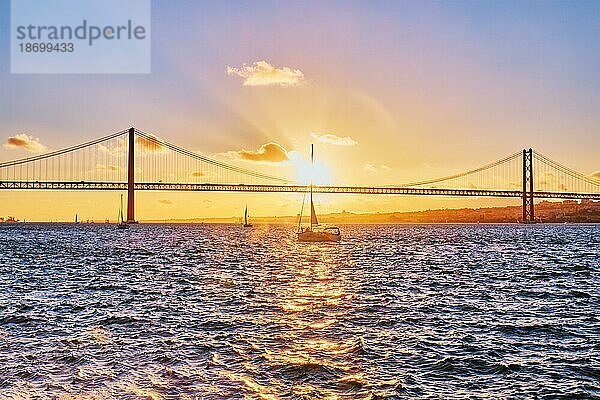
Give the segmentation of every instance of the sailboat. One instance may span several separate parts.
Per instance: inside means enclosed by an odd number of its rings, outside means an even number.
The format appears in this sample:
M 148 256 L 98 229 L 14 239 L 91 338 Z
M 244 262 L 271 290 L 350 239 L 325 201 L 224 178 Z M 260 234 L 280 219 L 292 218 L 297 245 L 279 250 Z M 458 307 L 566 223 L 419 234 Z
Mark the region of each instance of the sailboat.
M 79 224 L 78 218 L 78 214 L 76 214 L 75 217 L 75 224 Z
M 311 176 L 310 187 L 310 225 L 303 228 L 301 227 L 302 215 L 301 211 L 300 216 L 298 230 L 297 234 L 299 242 L 337 242 L 341 240 L 341 233 L 339 227 L 328 227 L 320 228 L 314 207 L 313 198 L 313 185 L 312 178 Z M 311 143 L 311 166 L 314 162 L 314 145 Z
M 119 221 L 117 225 L 117 228 L 120 229 L 125 229 L 129 228 L 129 225 L 124 221 L 123 214 L 123 196 L 121 193 L 121 198 L 119 216 Z
M 244 214 L 244 220 L 243 227 L 251 227 L 254 226 L 250 223 L 248 223 L 248 207 L 246 206 Z

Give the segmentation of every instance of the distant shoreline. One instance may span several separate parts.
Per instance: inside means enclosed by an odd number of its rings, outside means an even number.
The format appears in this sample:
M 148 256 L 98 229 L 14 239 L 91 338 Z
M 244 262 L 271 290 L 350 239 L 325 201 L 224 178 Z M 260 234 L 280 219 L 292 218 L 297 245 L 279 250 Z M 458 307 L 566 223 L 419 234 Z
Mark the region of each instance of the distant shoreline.
M 320 225 L 336 225 L 340 226 L 349 225 L 394 225 L 398 226 L 405 225 L 458 225 L 520 225 L 520 223 L 514 222 L 355 222 L 329 223 L 325 222 Z M 66 221 L 20 221 L 22 222 L 8 224 L 0 223 L 0 226 L 40 225 L 112 225 L 117 225 L 115 221 L 107 223 L 106 222 L 94 221 L 77 223 Z M 173 221 L 144 220 L 136 222 L 139 225 L 227 225 L 240 226 L 243 225 L 236 222 L 203 222 Z M 600 222 L 549 222 L 544 221 L 535 223 L 538 225 L 598 225 Z M 267 226 L 271 225 L 294 226 L 298 223 L 280 222 L 253 222 L 253 226 Z
M 522 206 L 507 206 L 501 207 L 447 209 L 382 213 L 359 213 L 345 212 L 319 215 L 319 222 L 326 224 L 511 224 L 520 223 L 522 218 Z M 579 202 L 571 200 L 560 202 L 542 201 L 536 205 L 536 222 L 561 224 L 566 223 L 600 223 L 600 202 L 588 201 Z M 151 223 L 221 223 L 232 224 L 239 223 L 239 217 L 230 217 L 228 218 L 203 218 L 152 220 L 144 221 Z M 254 224 L 297 224 L 299 216 L 284 216 L 282 217 L 257 217 L 251 219 Z M 308 223 L 308 216 L 303 216 L 303 223 Z
M 417 211 L 381 213 L 359 213 L 345 212 L 319 215 L 319 221 L 324 224 L 460 224 L 512 224 L 519 223 L 522 217 L 522 210 L 521 206 L 449 209 L 441 209 Z M 562 202 L 553 202 L 543 201 L 535 205 L 536 222 L 560 224 L 567 223 L 600 223 L 600 202 L 567 200 Z M 172 224 L 240 224 L 240 217 L 197 217 L 181 219 L 156 219 L 140 220 L 139 223 Z M 298 224 L 298 216 L 268 216 L 249 218 L 253 224 Z M 70 221 L 25 221 L 29 223 L 75 223 Z M 106 220 L 80 221 L 80 223 L 106 224 Z M 302 223 L 308 223 L 308 216 L 304 216 Z M 9 225 L 15 222 L 0 223 Z

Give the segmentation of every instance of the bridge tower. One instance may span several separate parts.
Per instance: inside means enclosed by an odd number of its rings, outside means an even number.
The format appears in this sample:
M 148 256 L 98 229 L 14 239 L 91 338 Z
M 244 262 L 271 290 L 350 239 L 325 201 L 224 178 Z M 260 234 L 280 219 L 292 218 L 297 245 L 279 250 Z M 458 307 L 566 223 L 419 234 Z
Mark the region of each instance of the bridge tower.
M 132 126 L 128 132 L 128 162 L 127 201 L 127 223 L 135 223 L 135 193 L 134 189 L 135 179 L 135 130 Z
M 534 182 L 533 159 L 533 151 L 531 148 L 527 150 L 523 149 L 523 173 L 522 182 L 523 186 L 522 193 L 522 200 L 523 204 L 522 209 L 523 214 L 522 219 L 522 223 L 526 224 L 529 223 L 535 223 L 534 206 Z

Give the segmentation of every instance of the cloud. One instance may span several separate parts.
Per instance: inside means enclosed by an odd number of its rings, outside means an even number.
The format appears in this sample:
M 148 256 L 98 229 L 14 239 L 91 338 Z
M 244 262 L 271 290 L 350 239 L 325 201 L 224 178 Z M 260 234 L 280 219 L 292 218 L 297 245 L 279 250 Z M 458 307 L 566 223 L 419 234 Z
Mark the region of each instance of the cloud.
M 116 172 L 114 171 L 119 171 L 119 166 L 113 165 L 108 165 L 98 164 L 96 167 L 97 170 L 107 171 Z
M 119 157 L 124 157 L 127 153 L 127 144 L 125 140 L 118 140 L 115 142 L 113 141 L 110 147 L 103 144 L 98 144 L 97 146 L 100 152 L 109 155 Z
M 316 133 L 311 133 L 311 137 L 323 143 L 339 146 L 354 146 L 358 145 L 358 142 L 348 136 L 344 137 L 340 137 L 333 134 L 324 134 L 320 135 Z
M 173 204 L 174 203 L 170 200 L 166 199 L 161 199 L 157 201 L 162 204 L 169 205 Z
M 364 170 L 370 172 L 377 172 L 377 168 L 373 165 L 368 163 L 364 165 Z
M 140 136 L 136 137 L 136 145 L 139 145 L 142 149 L 153 152 L 161 152 L 165 150 L 164 146 L 161 139 L 152 135 L 148 138 Z
M 232 158 L 237 158 L 243 160 L 257 162 L 269 162 L 276 163 L 290 160 L 289 159 L 288 152 L 283 147 L 276 143 L 271 142 L 261 145 L 257 151 L 245 150 L 235 151 L 231 151 L 224 154 L 225 155 Z
M 598 171 L 592 174 L 591 173 L 591 177 L 596 179 L 600 180 L 600 171 Z
M 206 176 L 206 173 L 205 173 L 201 171 L 195 171 L 191 173 L 191 176 L 196 177 L 201 177 Z
M 239 68 L 227 66 L 226 71 L 229 76 L 235 75 L 244 78 L 243 86 L 282 86 L 287 87 L 300 85 L 305 82 L 304 74 L 300 70 L 287 67 L 278 68 L 263 60 L 255 62 L 251 65 L 244 64 Z
M 40 144 L 39 138 L 35 138 L 23 133 L 8 137 L 4 147 L 10 149 L 23 149 L 27 151 L 35 153 L 39 153 L 48 149 L 41 142 Z
M 368 164 L 365 164 L 363 169 L 366 171 L 375 173 L 381 171 L 390 171 L 393 169 L 388 166 L 383 164 L 376 166 L 372 164 L 366 163 Z

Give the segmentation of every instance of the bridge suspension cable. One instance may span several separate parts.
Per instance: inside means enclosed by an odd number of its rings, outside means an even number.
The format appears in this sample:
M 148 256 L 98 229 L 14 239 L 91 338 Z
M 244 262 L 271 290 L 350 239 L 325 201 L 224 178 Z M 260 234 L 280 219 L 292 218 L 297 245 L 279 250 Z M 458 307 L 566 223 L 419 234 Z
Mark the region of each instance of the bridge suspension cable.
M 114 139 L 127 133 L 127 130 L 123 130 L 97 139 L 73 146 L 69 147 L 63 149 L 29 157 L 6 162 L 0 163 L 0 168 L 3 168 L 21 164 L 33 162 L 61 155 L 83 149 L 89 147 Z
M 184 160 L 169 160 L 165 157 L 161 160 L 149 160 L 148 154 L 143 153 L 147 146 L 142 149 L 144 160 L 142 160 L 146 168 L 150 168 L 157 170 L 164 174 L 164 173 L 174 169 L 180 172 L 183 170 L 188 173 L 205 173 L 202 171 L 189 171 L 195 165 L 189 161 L 191 160 L 209 165 L 215 168 L 235 173 L 262 180 L 286 184 L 296 183 L 291 180 L 262 173 L 233 165 L 224 163 L 185 149 L 163 140 L 152 134 L 136 129 L 134 133 L 149 143 L 151 148 L 159 151 L 150 151 L 159 154 L 162 149 L 167 149 L 172 151 L 176 154 L 182 156 Z M 186 178 L 179 173 L 179 178 Z M 148 175 L 143 178 L 147 181 Z M 186 161 L 185 158 L 190 158 Z
M 121 181 L 125 179 L 123 173 L 126 169 L 125 140 L 126 131 L 119 131 L 106 136 L 62 149 L 38 155 L 0 163 L 0 181 L 26 182 L 37 181 L 54 181 L 58 182 L 71 181 Z
M 559 163 L 539 152 L 534 152 L 535 168 L 535 176 L 534 176 L 536 191 L 562 192 L 583 193 L 600 193 L 600 181 L 591 176 L 581 173 Z
M 522 153 L 517 152 L 493 162 L 484 165 L 480 167 L 456 174 L 425 180 L 410 182 L 393 186 L 408 187 L 428 187 L 433 188 L 450 187 L 476 189 L 517 190 L 520 177 Z

